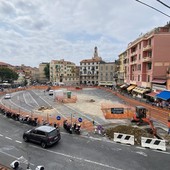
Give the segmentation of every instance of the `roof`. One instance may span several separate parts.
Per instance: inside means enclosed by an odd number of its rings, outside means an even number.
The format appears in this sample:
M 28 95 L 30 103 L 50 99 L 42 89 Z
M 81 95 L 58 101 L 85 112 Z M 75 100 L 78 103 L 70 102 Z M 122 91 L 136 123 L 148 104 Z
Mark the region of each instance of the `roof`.
M 166 91 L 163 91 L 156 95 L 156 97 L 161 99 L 164 100 L 169 100 L 170 98 L 170 91 L 164 90 Z
M 53 126 L 43 125 L 44 126 L 40 126 L 36 128 L 36 130 L 40 130 L 46 132 L 50 132 L 54 130 L 55 128 Z
M 146 94 L 146 95 L 154 98 L 158 93 L 159 92 L 153 92 Z
M 98 62 L 103 60 L 100 58 L 95 58 L 91 59 L 85 59 L 79 62 L 81 63 L 85 63 Z

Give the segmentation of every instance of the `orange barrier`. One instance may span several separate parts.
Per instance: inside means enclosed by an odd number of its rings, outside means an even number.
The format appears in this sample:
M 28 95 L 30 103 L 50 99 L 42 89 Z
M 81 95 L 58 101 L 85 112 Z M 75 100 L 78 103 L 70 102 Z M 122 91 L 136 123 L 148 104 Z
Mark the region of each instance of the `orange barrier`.
M 107 119 L 125 119 L 132 118 L 134 114 L 134 108 L 126 106 L 127 105 L 119 104 L 120 103 L 115 104 L 115 103 L 113 104 L 109 103 L 111 104 L 106 103 L 102 103 L 101 105 L 101 109 L 106 120 Z M 124 112 L 124 113 L 121 114 L 111 113 L 111 109 L 113 108 L 116 109 L 122 108 Z

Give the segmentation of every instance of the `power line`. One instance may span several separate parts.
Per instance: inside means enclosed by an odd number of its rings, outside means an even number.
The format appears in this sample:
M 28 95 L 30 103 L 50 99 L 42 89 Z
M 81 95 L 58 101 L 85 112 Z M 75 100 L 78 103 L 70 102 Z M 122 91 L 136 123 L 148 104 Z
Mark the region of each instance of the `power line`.
M 140 3 L 153 9 L 159 12 L 168 17 L 170 17 L 169 15 L 151 6 L 145 3 L 138 0 L 135 0 Z
M 170 6 L 169 6 L 163 2 L 159 0 L 157 0 L 158 2 L 169 8 L 170 8 Z

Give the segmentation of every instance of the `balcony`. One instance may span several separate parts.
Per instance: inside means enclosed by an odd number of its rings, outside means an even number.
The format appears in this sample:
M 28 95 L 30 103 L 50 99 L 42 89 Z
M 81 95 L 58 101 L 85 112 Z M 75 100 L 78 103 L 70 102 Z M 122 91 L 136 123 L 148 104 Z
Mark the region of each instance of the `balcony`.
M 130 62 L 131 65 L 136 64 L 137 64 L 137 60 L 134 60 Z
M 151 45 L 147 45 L 143 47 L 143 51 L 147 51 L 152 49 L 152 46 Z
M 147 57 L 143 57 L 142 61 L 145 62 L 149 62 L 153 59 L 149 56 L 145 56 Z
M 133 56 L 137 55 L 137 51 L 135 51 L 131 53 L 131 56 Z

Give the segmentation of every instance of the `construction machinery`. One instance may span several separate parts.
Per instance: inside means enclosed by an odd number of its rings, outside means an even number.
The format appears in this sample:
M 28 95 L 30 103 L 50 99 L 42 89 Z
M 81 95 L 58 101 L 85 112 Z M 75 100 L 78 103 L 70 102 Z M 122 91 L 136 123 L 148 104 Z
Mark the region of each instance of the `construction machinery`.
M 138 126 L 143 125 L 150 125 L 150 129 L 151 131 L 149 132 L 155 135 L 158 135 L 156 134 L 156 130 L 153 124 L 153 121 L 151 120 L 150 119 L 147 115 L 147 111 L 148 111 L 145 107 L 141 106 L 136 106 L 136 110 L 132 120 L 130 121 L 133 122 L 137 123 Z

